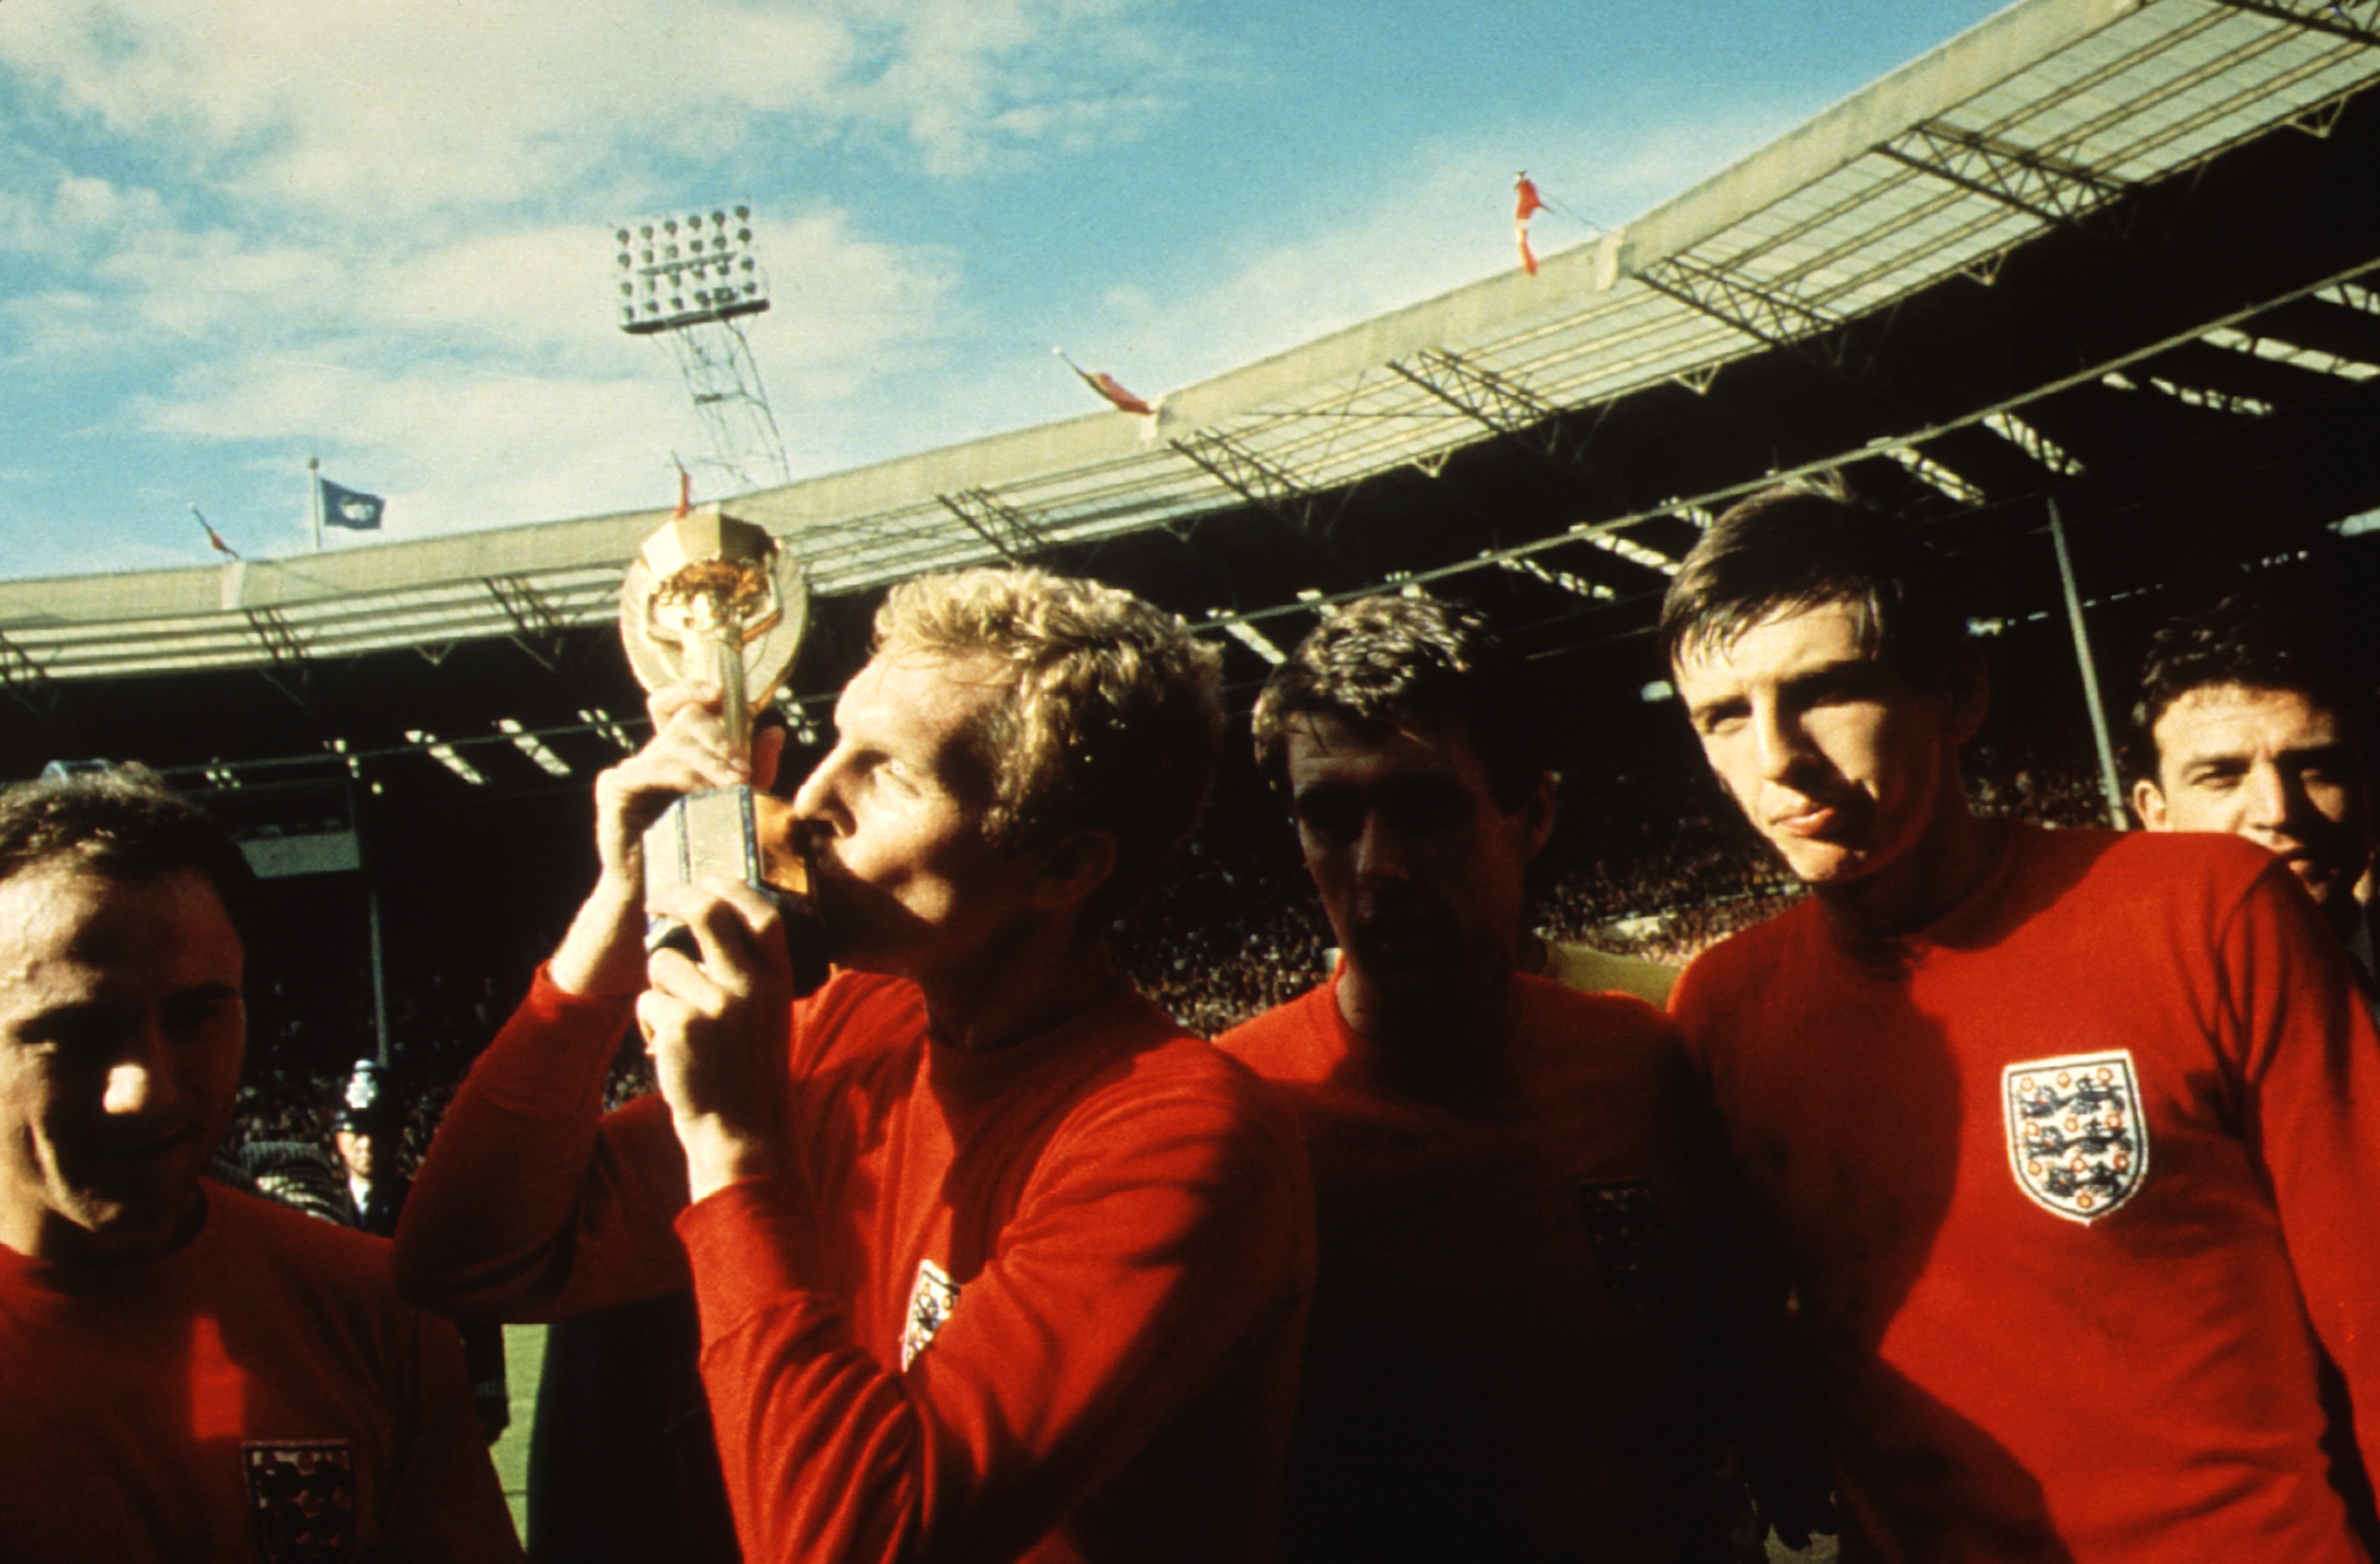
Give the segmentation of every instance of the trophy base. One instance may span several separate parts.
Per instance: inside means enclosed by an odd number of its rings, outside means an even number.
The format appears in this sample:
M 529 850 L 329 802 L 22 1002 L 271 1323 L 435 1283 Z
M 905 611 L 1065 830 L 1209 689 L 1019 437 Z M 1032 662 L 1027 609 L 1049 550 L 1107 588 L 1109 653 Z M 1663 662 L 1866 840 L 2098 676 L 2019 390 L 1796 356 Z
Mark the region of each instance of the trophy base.
M 648 895 L 659 887 L 718 878 L 740 879 L 771 900 L 780 911 L 796 998 L 815 990 L 827 976 L 824 939 L 811 889 L 811 871 L 794 828 L 787 802 L 743 785 L 698 792 L 680 797 L 643 835 L 643 858 Z M 674 918 L 650 915 L 645 943 L 648 953 L 669 947 L 698 962 L 701 954 L 689 928 Z

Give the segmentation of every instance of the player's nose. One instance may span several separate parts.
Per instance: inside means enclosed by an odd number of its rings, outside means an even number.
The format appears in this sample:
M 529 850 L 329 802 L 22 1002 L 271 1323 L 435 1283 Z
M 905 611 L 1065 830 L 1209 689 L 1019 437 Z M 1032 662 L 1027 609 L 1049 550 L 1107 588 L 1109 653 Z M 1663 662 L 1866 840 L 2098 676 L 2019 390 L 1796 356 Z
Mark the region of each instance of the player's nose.
M 2248 771 L 2241 784 L 2242 822 L 2250 829 L 2269 832 L 2281 832 L 2290 824 L 2301 802 L 2302 793 L 2277 766 L 2265 759 L 2255 764 Z
M 1784 781 L 1804 762 L 1809 750 L 1807 735 L 1799 723 L 1772 701 L 1755 701 L 1751 713 L 1750 727 L 1755 760 L 1764 780 Z
M 850 761 L 840 744 L 811 770 L 793 794 L 791 803 L 797 828 L 808 836 L 846 834 L 852 822 L 844 795 Z
M 171 1067 L 170 1042 L 154 1023 L 142 1026 L 110 1066 L 105 1080 L 102 1104 L 103 1111 L 112 1118 L 155 1117 L 170 1110 L 180 1095 Z
M 1355 841 L 1355 865 L 1359 880 L 1377 881 L 1406 878 L 1409 855 L 1402 832 L 1378 809 L 1367 810 Z

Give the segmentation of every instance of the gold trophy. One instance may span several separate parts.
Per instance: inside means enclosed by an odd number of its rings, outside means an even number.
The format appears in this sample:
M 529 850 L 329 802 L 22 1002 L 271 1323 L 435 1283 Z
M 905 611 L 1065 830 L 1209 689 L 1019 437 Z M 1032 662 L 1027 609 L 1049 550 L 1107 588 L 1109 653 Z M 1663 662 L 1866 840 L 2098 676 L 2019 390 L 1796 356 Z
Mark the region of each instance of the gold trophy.
M 763 528 L 707 505 L 680 513 L 647 540 L 628 568 L 621 594 L 621 634 L 634 671 L 648 691 L 689 678 L 704 678 L 721 688 L 722 721 L 735 753 L 749 761 L 754 709 L 765 706 L 791 669 L 807 620 L 807 595 L 795 561 Z M 693 793 L 677 800 L 644 834 L 642 853 L 647 890 L 717 876 L 741 879 L 778 904 L 783 922 L 797 994 L 822 983 L 826 966 L 807 857 L 785 800 L 739 785 Z M 674 919 L 653 916 L 646 938 L 649 951 L 673 945 L 698 960 L 691 933 Z

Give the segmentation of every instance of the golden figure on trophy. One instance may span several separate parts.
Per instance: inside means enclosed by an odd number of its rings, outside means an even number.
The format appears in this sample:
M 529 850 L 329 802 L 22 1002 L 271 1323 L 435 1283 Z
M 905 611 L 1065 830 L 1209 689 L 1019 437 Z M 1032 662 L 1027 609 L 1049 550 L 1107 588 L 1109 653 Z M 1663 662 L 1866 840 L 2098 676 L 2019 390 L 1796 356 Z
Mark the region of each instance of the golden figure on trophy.
M 749 760 L 754 713 L 771 698 L 791 669 L 807 621 L 807 596 L 795 558 L 761 527 L 722 513 L 715 503 L 683 512 L 649 538 L 627 570 L 621 595 L 621 635 L 633 669 L 648 691 L 689 678 L 708 679 L 722 691 L 722 718 L 731 745 Z M 786 801 L 742 785 L 698 792 L 680 799 L 645 833 L 643 854 L 647 889 L 717 876 L 743 879 L 776 902 L 784 921 L 796 992 L 807 992 L 823 980 L 825 969 L 808 861 Z M 693 955 L 691 936 L 673 920 L 655 918 L 648 948 L 674 943 Z

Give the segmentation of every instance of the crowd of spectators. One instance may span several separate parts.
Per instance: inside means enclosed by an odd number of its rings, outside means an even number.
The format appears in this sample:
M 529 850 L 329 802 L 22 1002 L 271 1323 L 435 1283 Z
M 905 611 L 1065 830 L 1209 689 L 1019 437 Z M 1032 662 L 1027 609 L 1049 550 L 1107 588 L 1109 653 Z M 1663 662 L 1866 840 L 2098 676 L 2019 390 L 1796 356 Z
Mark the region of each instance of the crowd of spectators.
M 320 927 L 319 909 L 302 899 L 278 906 L 267 888 L 268 931 L 249 943 L 257 952 L 249 987 L 249 1048 L 227 1145 L 273 1142 L 329 1143 L 331 1121 L 356 1061 L 377 1055 L 377 1026 L 370 969 L 362 952 L 346 950 L 355 931 L 334 940 Z M 389 1026 L 388 1088 L 404 1108 L 398 1166 L 408 1170 L 419 1161 L 448 1098 L 524 990 L 537 957 L 524 949 L 499 955 L 482 946 L 462 949 L 449 945 L 443 958 L 385 974 Z
M 1705 774 L 1645 774 L 1569 779 L 1561 828 L 1539 867 L 1536 906 L 1542 934 L 1680 965 L 1727 934 L 1779 912 L 1802 892 Z M 1256 791 L 1220 796 L 1196 838 L 1145 903 L 1115 926 L 1118 956 L 1145 991 L 1191 1030 L 1211 1037 L 1303 991 L 1329 975 L 1332 940 L 1278 804 Z M 375 1033 L 370 976 L 352 960 L 305 959 L 279 961 L 251 991 L 250 1048 L 230 1143 L 322 1140 L 353 1061 L 373 1052 Z M 392 1085 L 407 1107 L 400 1165 L 415 1163 L 465 1071 L 503 1022 L 555 929 L 526 931 L 501 955 L 449 942 L 438 957 L 388 974 Z M 2069 757 L 1982 748 L 1970 758 L 1978 810 L 2062 826 L 2106 824 L 2107 806 L 2095 767 Z M 648 1060 L 625 1039 L 606 1087 L 614 1107 L 652 1087 Z

